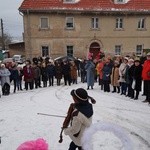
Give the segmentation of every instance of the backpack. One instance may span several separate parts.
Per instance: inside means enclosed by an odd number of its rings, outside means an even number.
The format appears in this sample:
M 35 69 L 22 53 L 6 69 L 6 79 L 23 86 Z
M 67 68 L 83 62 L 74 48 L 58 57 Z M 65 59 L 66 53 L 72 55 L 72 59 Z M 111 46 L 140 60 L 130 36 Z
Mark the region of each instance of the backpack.
M 5 95 L 9 95 L 10 93 L 10 85 L 7 83 L 5 83 L 2 88 L 2 94 Z

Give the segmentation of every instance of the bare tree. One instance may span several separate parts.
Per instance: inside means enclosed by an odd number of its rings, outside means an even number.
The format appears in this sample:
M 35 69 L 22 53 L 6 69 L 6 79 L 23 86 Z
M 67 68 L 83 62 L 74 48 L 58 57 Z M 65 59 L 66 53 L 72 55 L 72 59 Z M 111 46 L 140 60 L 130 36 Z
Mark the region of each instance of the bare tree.
M 3 39 L 1 35 L 0 36 L 0 49 L 8 49 L 8 45 L 12 42 L 12 37 L 8 34 L 4 34 Z

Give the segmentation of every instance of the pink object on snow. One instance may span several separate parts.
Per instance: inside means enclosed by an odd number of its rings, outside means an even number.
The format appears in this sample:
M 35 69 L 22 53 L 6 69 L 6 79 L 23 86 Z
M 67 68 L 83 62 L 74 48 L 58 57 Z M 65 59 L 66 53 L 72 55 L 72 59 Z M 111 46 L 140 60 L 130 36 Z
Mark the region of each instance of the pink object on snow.
M 39 139 L 25 142 L 20 145 L 17 149 L 18 150 L 48 150 L 48 145 L 44 139 L 40 138 Z

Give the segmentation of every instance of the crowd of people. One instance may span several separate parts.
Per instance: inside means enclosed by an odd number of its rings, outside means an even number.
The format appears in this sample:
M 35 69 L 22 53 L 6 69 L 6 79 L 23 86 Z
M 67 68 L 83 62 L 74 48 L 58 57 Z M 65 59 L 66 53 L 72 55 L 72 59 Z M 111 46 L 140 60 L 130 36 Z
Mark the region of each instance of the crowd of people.
M 18 90 L 31 90 L 34 88 L 39 88 L 43 87 L 54 86 L 55 81 L 56 79 L 56 85 L 59 86 L 63 83 L 70 86 L 79 82 L 78 77 L 80 77 L 82 83 L 87 83 L 87 90 L 93 89 L 96 81 L 100 85 L 100 89 L 106 92 L 110 92 L 114 93 L 116 92 L 131 98 L 132 99 L 137 100 L 139 96 L 141 90 L 146 97 L 146 99 L 142 102 L 146 102 L 150 103 L 150 53 L 148 53 L 146 57 L 143 58 L 126 56 L 127 57 L 114 57 L 112 58 L 109 56 L 97 59 L 93 59 L 91 54 L 87 59 L 83 59 L 81 60 L 77 59 L 70 61 L 65 60 L 61 61 L 55 61 L 48 57 L 45 59 L 33 57 L 32 61 L 26 59 L 25 66 L 21 67 L 21 66 L 14 63 L 8 66 L 5 64 L 1 63 L 0 72 L 0 77 L 2 89 L 2 95 L 9 95 L 10 91 L 10 84 L 12 83 L 14 86 L 13 92 L 15 93 Z

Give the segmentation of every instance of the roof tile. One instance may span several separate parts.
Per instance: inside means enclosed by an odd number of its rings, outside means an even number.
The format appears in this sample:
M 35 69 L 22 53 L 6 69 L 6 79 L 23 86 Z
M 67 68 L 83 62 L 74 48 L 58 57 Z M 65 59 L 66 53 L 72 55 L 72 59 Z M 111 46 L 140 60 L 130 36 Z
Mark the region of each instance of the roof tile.
M 80 1 L 76 3 L 72 3 L 68 4 L 69 3 L 63 3 L 63 0 L 24 0 L 21 5 L 19 9 L 20 11 L 29 9 L 30 10 L 42 10 L 42 9 L 46 10 L 59 9 L 59 10 L 63 9 L 67 9 L 76 10 L 76 9 L 81 10 L 117 10 L 143 10 L 150 11 L 150 0 L 129 0 L 129 2 L 125 4 L 115 4 L 114 5 L 113 0 L 80 0 Z

